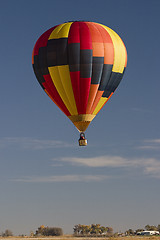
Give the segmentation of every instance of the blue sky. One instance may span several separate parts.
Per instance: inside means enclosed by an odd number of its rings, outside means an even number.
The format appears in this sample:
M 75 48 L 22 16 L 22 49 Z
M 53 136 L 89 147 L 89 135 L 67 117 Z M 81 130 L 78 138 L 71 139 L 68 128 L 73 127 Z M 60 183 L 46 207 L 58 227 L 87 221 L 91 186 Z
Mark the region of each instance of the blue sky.
M 111 0 L 88 1 L 62 0 L 30 0 L 26 1 L 18 0 L 13 1 L 1 0 L 0 17 L 1 34 L 0 45 L 1 86 L 0 91 L 0 164 L 0 232 L 10 229 L 15 234 L 28 234 L 36 229 L 41 225 L 62 227 L 64 233 L 73 233 L 74 224 L 87 224 L 98 223 L 105 226 L 113 227 L 114 231 L 123 231 L 129 228 L 135 229 L 149 224 L 156 225 L 160 224 L 160 213 L 159 209 L 160 195 L 160 116 L 159 91 L 160 87 L 159 72 L 159 48 L 160 36 L 159 27 L 160 17 L 159 13 L 160 5 L 160 0 Z M 85 20 L 101 23 L 115 30 L 122 37 L 128 52 L 128 63 L 124 78 L 113 96 L 97 116 L 87 130 L 86 134 L 88 141 L 88 146 L 84 148 L 78 146 L 79 134 L 73 125 L 53 103 L 42 90 L 33 73 L 31 62 L 32 50 L 37 39 L 43 32 L 53 26 L 71 20 Z

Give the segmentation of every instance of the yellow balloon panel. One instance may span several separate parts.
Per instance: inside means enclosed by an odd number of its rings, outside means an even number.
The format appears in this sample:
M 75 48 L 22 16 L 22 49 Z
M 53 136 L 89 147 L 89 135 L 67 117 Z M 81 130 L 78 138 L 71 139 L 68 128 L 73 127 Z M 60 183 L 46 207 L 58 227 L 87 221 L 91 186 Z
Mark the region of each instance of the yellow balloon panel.
M 75 112 L 73 107 L 72 106 L 72 105 L 69 100 L 67 95 L 66 94 L 66 90 L 64 88 L 61 77 L 59 69 L 61 68 L 61 71 L 63 67 L 64 69 L 64 66 L 52 66 L 54 67 L 49 67 L 49 72 L 53 82 L 57 90 L 57 91 L 59 94 L 65 105 L 69 111 L 71 115 L 74 115 Z
M 72 86 L 70 76 L 69 70 L 69 66 L 67 65 L 63 65 L 65 66 L 58 66 L 59 73 L 63 87 L 70 104 L 71 105 L 73 110 L 73 114 L 71 115 L 78 115 L 76 104 L 75 100 Z
M 93 113 L 95 116 L 97 114 L 106 102 L 107 102 L 108 98 L 102 97 L 101 96 L 100 100 L 97 105 Z
M 68 23 L 65 23 L 58 26 L 54 29 L 49 37 L 49 39 L 53 39 L 66 38 L 68 37 L 70 27 L 72 23 L 72 22 Z
M 114 62 L 112 71 L 115 72 L 123 73 L 126 61 L 126 50 L 124 44 L 121 39 L 116 32 L 115 32 L 111 29 L 106 26 L 102 25 L 107 31 L 109 34 L 113 42 L 114 48 Z

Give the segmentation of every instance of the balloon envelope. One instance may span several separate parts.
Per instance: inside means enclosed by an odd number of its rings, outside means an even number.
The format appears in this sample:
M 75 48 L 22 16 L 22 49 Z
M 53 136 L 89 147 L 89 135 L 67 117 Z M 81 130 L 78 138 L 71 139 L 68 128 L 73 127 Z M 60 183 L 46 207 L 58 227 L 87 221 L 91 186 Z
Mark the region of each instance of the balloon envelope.
M 80 132 L 84 132 L 90 123 L 115 91 L 119 84 L 123 76 L 127 62 L 127 54 L 125 46 L 120 37 L 111 29 L 104 25 L 92 22 L 75 21 L 61 24 L 51 28 L 41 35 L 34 46 L 32 58 L 33 68 L 36 76 L 41 86 L 47 94 L 52 100 L 74 124 Z

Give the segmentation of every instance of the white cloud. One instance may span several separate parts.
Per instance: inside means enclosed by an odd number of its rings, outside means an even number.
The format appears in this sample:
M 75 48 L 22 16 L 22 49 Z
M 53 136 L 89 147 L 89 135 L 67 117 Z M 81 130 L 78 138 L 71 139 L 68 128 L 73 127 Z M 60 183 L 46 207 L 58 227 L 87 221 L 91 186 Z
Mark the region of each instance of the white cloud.
M 157 161 L 159 160 L 152 158 L 154 159 L 146 159 L 144 165 L 144 171 L 145 173 L 157 178 L 160 178 L 160 161 Z
M 151 139 L 149 140 L 145 140 L 145 142 L 155 143 L 159 143 L 160 145 L 160 139 Z
M 152 158 L 141 158 L 129 159 L 121 157 L 115 156 L 98 156 L 100 157 L 90 158 L 62 158 L 58 160 L 62 162 L 67 162 L 74 165 L 81 166 L 96 168 L 98 167 L 105 168 L 103 167 L 112 168 L 122 168 L 126 170 L 138 169 L 138 171 L 143 173 L 145 175 L 156 178 L 160 178 L 160 161 L 156 159 Z M 99 182 L 112 178 L 117 178 L 117 173 L 115 177 L 112 171 L 112 175 L 103 175 L 105 174 L 99 175 L 76 175 L 76 174 L 49 176 L 30 176 L 12 180 L 13 181 L 19 182 L 34 183 L 38 183 L 71 182 Z M 124 171 L 123 174 L 124 176 Z
M 143 149 L 148 150 L 160 150 L 160 139 L 147 139 L 149 140 L 144 140 L 142 145 L 138 147 L 138 149 L 142 149 L 143 151 Z
M 94 168 L 98 167 L 117 168 L 124 168 L 131 169 L 136 168 L 144 173 L 152 176 L 153 177 L 160 178 L 160 160 L 153 158 L 125 158 L 117 156 L 98 156 L 100 157 L 88 158 L 80 158 L 74 157 L 70 158 L 66 157 L 67 158 L 61 158 L 60 160 L 64 162 L 68 162 L 72 164 L 72 165 L 85 166 Z
M 14 181 L 18 182 L 35 183 L 45 183 L 62 182 L 99 182 L 110 177 L 103 175 L 56 175 L 58 176 L 54 176 L 38 177 L 28 177 L 11 180 Z
M 71 145 L 67 143 L 60 141 L 56 140 L 36 139 L 32 138 L 18 137 L 7 137 L 5 138 L 1 138 L 0 141 L 0 148 L 5 148 L 11 146 L 16 146 L 27 149 L 39 150 L 41 149 L 58 148 L 71 147 Z
M 159 146 L 147 145 L 141 145 L 143 146 L 138 146 L 137 149 L 146 150 L 160 150 L 160 147 Z
M 68 162 L 72 164 L 73 165 L 78 165 L 92 167 L 127 167 L 135 165 L 137 166 L 140 163 L 136 160 L 135 159 L 133 163 L 133 161 L 122 157 L 116 156 L 101 156 L 97 157 L 85 158 L 69 157 L 64 157 L 60 159 L 60 160 L 64 162 Z

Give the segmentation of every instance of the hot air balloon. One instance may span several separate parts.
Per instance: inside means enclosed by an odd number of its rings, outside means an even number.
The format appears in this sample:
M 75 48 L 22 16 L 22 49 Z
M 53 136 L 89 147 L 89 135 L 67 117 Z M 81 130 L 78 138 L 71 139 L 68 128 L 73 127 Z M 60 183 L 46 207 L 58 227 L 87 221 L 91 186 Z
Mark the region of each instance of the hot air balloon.
M 33 50 L 32 61 L 34 72 L 38 81 L 43 89 L 52 100 L 74 124 L 80 133 L 79 145 L 83 146 L 87 145 L 87 141 L 85 137 L 85 131 L 91 122 L 113 94 L 118 86 L 123 76 L 127 63 L 127 54 L 125 46 L 118 34 L 108 27 L 104 25 L 93 22 L 77 21 L 73 21 L 54 26 L 42 34 L 36 43 Z

